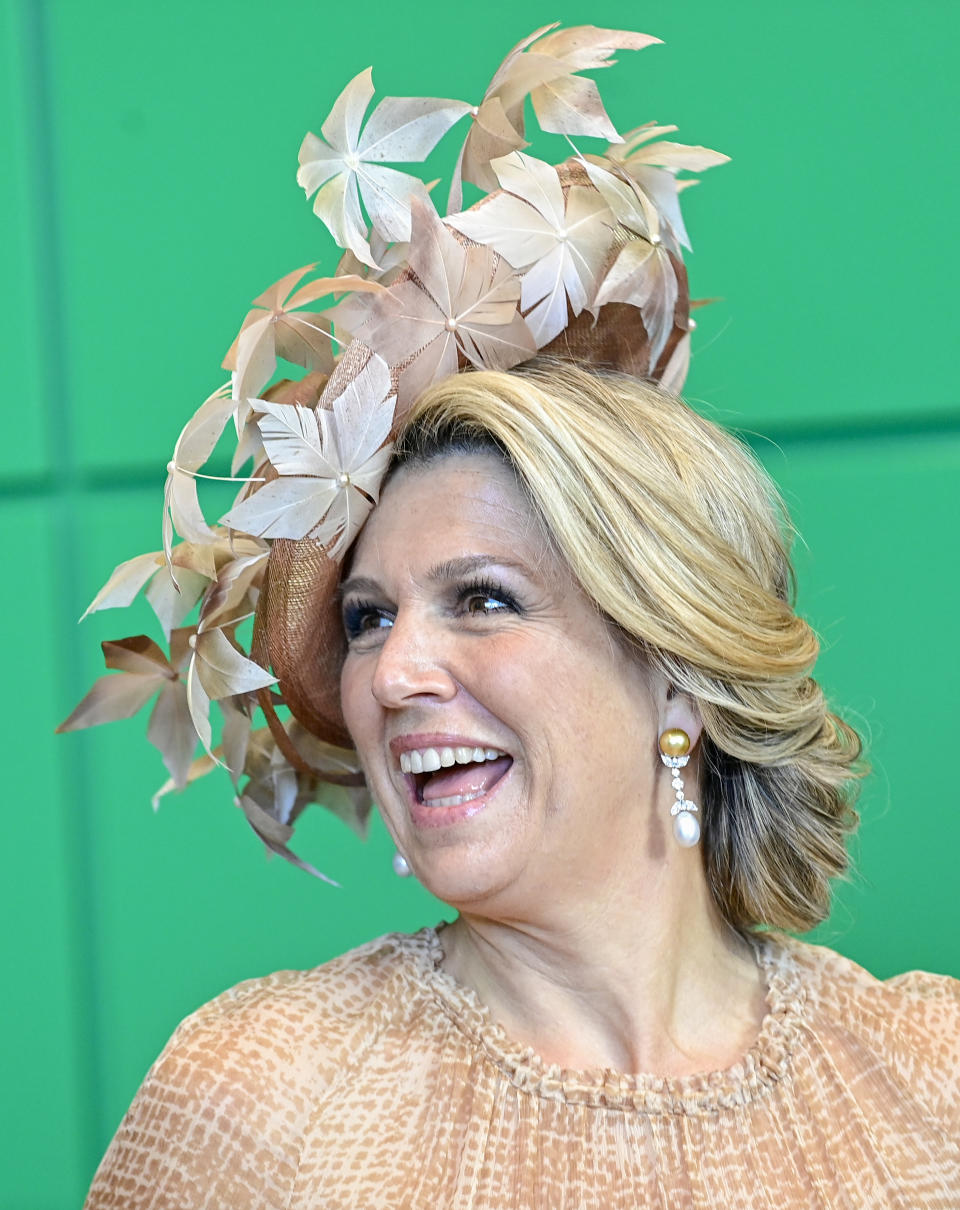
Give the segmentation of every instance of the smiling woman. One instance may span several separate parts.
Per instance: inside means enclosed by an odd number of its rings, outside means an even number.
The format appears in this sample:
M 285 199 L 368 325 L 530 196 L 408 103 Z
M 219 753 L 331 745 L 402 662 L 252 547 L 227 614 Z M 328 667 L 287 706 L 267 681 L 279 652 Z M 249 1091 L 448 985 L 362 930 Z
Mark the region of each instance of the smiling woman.
M 905 1206 L 949 1210 L 960 1202 L 960 984 L 918 971 L 882 983 L 843 956 L 791 937 L 826 918 L 832 878 L 845 871 L 861 745 L 812 677 L 817 639 L 794 609 L 789 522 L 775 489 L 743 445 L 680 401 L 691 332 L 677 172 L 721 163 L 718 153 L 661 139 L 671 129 L 648 124 L 620 137 L 583 71 L 652 41 L 644 35 L 582 27 L 539 31 L 510 51 L 481 102 L 384 98 L 359 133 L 373 90 L 368 71 L 355 78 L 301 152 L 301 181 L 345 251 L 336 276 L 302 283 L 309 269 L 292 272 L 259 297 L 227 358 L 232 385 L 210 396 L 184 430 L 167 471 L 165 550 L 122 563 L 93 605 L 127 603 L 145 583 L 170 637 L 170 657 L 142 635 L 105 646 L 110 668 L 64 726 L 106 721 L 159 695 L 150 726 L 177 786 L 225 762 L 244 814 L 268 847 L 304 865 L 287 847 L 298 813 L 319 800 L 362 818 L 375 800 L 406 869 L 457 912 L 450 925 L 382 937 L 313 970 L 257 978 L 225 992 L 182 1023 L 148 1075 L 95 1176 L 89 1207 L 470 1207 L 475 1210 Z M 389 156 L 423 156 L 449 125 L 470 115 L 444 219 L 419 181 L 378 165 Z M 253 468 L 219 527 L 205 523 L 194 480 L 231 418 L 240 442 L 233 465 Z M 550 132 L 614 140 L 609 149 L 551 166 L 523 152 L 525 97 Z M 272 382 L 279 356 L 308 371 L 300 380 Z M 490 192 L 460 212 L 464 180 Z M 327 294 L 341 300 L 323 313 L 304 308 Z M 218 745 L 210 718 L 214 701 L 224 716 Z M 239 635 L 254 614 L 249 654 Z
M 681 721 L 695 748 L 703 719 L 708 724 L 695 759 L 703 787 L 705 864 L 718 912 L 734 926 L 813 927 L 829 909 L 828 879 L 845 869 L 844 833 L 856 822 L 850 803 L 851 766 L 860 751 L 856 735 L 829 711 L 808 672 L 816 653 L 816 639 L 786 601 L 790 578 L 775 489 L 744 448 L 679 403 L 627 379 L 532 363 L 515 375 L 477 374 L 440 384 L 424 394 L 401 436 L 381 505 L 360 537 L 341 593 L 349 645 L 342 678 L 344 713 L 368 779 L 402 852 L 423 882 L 441 898 L 464 907 L 423 846 L 439 849 L 449 863 L 456 820 L 473 817 L 489 802 L 486 793 L 455 803 L 468 774 L 429 773 L 456 759 L 455 748 L 490 748 L 507 754 L 475 779 L 500 802 L 514 785 L 522 803 L 550 802 L 596 798 L 598 805 L 651 796 L 645 754 L 653 752 L 652 682 L 697 701 Z M 483 827 L 514 858 L 521 850 L 518 812 L 504 807 L 504 820 L 491 810 Z M 518 731 L 541 724 L 526 746 L 484 702 L 511 703 Z M 651 825 L 618 808 L 619 826 L 649 837 Z M 382 769 L 361 738 L 376 721 L 383 731 L 373 750 L 387 759 Z M 404 714 L 424 716 L 411 736 L 389 734 Z M 626 838 L 610 838 L 600 848 L 627 856 Z M 403 770 L 398 753 L 409 750 L 424 767 Z M 584 870 L 585 836 L 570 837 Z M 538 834 L 533 849 L 546 862 L 550 845 Z M 440 728 L 433 708 L 453 696 Z M 391 813 L 398 789 L 407 799 L 405 812 Z M 597 813 L 578 822 L 597 837 Z M 501 875 L 508 866 L 498 852 L 493 864 Z
M 349 553 L 338 595 L 346 641 L 339 700 L 364 776 L 406 865 L 459 915 L 445 928 L 382 938 L 314 971 L 252 980 L 187 1019 L 154 1067 L 106 1157 L 92 1189 L 90 1206 L 180 1206 L 195 1195 L 225 1206 L 573 1206 L 807 1206 L 814 1178 L 828 1205 L 952 1207 L 960 1191 L 956 1158 L 959 985 L 919 972 L 882 983 L 840 955 L 790 938 L 781 928 L 808 928 L 827 913 L 830 877 L 843 870 L 859 742 L 809 677 L 817 643 L 790 605 L 785 520 L 773 487 L 743 447 L 670 396 L 623 376 L 535 362 L 518 371 L 464 374 L 429 388 L 400 430 L 379 503 Z M 693 835 L 674 824 L 683 813 L 701 822 Z

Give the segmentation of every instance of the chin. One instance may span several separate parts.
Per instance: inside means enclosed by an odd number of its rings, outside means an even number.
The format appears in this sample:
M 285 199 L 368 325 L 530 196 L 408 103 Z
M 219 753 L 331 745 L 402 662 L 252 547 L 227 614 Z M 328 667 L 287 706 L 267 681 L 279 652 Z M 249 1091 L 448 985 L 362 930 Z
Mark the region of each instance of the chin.
M 483 846 L 455 844 L 437 847 L 409 846 L 403 850 L 418 881 L 435 897 L 459 911 L 493 912 L 498 905 L 505 906 L 504 901 L 511 887 L 517 884 L 517 873 L 511 853 L 502 853 Z

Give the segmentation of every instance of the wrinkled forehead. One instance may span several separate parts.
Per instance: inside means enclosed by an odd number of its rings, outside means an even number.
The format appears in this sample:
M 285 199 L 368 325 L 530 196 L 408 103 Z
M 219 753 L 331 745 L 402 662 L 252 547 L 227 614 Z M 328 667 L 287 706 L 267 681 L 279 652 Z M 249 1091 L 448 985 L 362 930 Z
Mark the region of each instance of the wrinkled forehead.
M 465 555 L 509 558 L 537 567 L 556 556 L 543 522 L 508 464 L 493 454 L 450 454 L 397 466 L 385 483 L 380 500 L 344 561 L 343 579 L 383 572 L 409 571 L 442 560 L 462 559 Z

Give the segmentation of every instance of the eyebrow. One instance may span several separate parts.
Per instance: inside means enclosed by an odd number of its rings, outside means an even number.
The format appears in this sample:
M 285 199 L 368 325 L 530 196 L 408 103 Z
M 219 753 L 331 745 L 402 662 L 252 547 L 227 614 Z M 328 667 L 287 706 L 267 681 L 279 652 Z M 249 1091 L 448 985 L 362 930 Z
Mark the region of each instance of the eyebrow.
M 429 570 L 426 577 L 427 581 L 434 583 L 441 583 L 464 578 L 492 566 L 508 567 L 529 576 L 529 569 L 523 564 L 504 556 L 480 555 L 472 555 L 441 561 Z M 347 594 L 355 592 L 374 594 L 381 591 L 381 586 L 376 580 L 369 577 L 358 576 L 349 578 L 339 587 L 338 598 L 342 600 Z

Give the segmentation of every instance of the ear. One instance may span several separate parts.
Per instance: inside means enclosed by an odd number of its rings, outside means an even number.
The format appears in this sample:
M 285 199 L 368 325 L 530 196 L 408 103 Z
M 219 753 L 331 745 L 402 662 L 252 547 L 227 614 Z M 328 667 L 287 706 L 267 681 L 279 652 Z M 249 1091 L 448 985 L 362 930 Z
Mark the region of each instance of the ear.
M 698 708 L 693 698 L 671 686 L 668 690 L 666 699 L 661 709 L 660 726 L 660 733 L 671 728 L 680 728 L 689 736 L 691 752 L 696 746 L 703 730 L 703 725 Z

